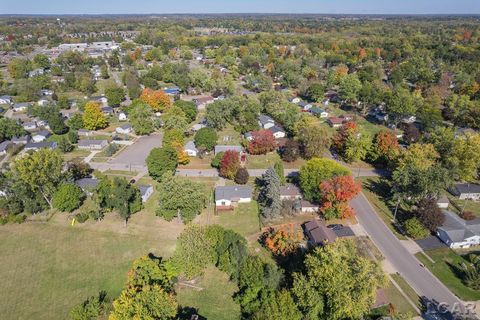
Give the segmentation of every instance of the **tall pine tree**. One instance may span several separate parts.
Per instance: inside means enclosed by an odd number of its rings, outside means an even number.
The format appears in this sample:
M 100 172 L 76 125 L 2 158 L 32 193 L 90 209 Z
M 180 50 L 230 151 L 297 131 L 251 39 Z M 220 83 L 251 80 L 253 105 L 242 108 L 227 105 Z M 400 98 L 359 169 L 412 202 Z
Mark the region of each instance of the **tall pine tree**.
M 258 202 L 262 216 L 267 219 L 272 219 L 278 217 L 280 214 L 282 206 L 282 202 L 280 198 L 280 187 L 281 183 L 278 175 L 274 169 L 271 166 L 262 176 L 261 181 L 260 192 L 258 198 Z

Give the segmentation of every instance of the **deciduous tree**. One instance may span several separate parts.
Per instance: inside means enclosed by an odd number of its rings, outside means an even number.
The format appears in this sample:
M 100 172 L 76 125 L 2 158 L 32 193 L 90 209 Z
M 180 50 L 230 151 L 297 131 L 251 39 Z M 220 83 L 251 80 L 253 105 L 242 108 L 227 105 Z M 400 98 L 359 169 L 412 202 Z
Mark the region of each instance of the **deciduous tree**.
M 91 130 L 103 129 L 108 126 L 108 121 L 106 117 L 103 113 L 101 109 L 100 104 L 92 101 L 86 103 L 82 119 L 84 128 Z
M 231 150 L 227 150 L 224 154 L 221 161 L 220 162 L 220 174 L 221 176 L 229 179 L 232 180 L 234 179 L 237 172 L 240 167 L 240 156 L 238 152 L 236 151 Z
M 270 130 L 261 130 L 257 131 L 252 131 L 252 139 L 248 145 L 248 149 L 249 153 L 254 155 L 265 154 L 274 150 L 276 146 L 275 138 Z
M 140 96 L 140 100 L 147 104 L 156 112 L 164 112 L 168 110 L 171 106 L 172 102 L 169 96 L 162 90 L 153 90 L 149 88 L 145 88 L 142 92 Z

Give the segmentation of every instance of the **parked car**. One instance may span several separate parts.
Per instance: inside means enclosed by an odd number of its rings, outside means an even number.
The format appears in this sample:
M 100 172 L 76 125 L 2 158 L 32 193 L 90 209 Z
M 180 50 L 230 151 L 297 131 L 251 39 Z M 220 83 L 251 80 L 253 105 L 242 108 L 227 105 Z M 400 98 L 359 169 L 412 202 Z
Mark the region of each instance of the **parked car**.
M 334 231 L 339 230 L 344 228 L 345 227 L 341 224 L 331 224 L 326 226 L 328 227 L 326 228 L 332 229 Z

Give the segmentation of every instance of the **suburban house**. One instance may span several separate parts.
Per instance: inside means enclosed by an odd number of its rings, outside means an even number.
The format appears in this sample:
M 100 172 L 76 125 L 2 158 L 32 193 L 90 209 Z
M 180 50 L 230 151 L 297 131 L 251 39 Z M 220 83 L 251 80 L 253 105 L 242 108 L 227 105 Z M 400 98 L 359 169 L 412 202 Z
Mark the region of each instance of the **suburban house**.
M 53 141 L 43 141 L 39 142 L 30 142 L 26 144 L 24 150 L 29 151 L 27 150 L 32 150 L 36 151 L 43 148 L 50 149 L 56 149 L 57 145 L 57 143 Z
M 37 123 L 34 121 L 29 121 L 31 122 L 26 122 L 22 124 L 22 127 L 27 131 L 29 131 L 37 129 Z
M 436 203 L 439 208 L 442 209 L 447 209 L 449 205 L 449 201 L 447 197 L 445 196 L 443 196 L 439 198 Z
M 11 141 L 4 141 L 0 143 L 0 154 L 3 155 L 7 153 L 7 149 L 13 144 Z
M 54 92 L 52 91 L 54 90 L 45 89 L 41 89 L 40 92 L 39 92 L 41 96 L 52 96 Z
M 314 213 L 318 212 L 319 208 L 319 206 L 310 202 L 306 200 L 302 200 L 301 203 L 301 212 L 304 213 Z
M 317 107 L 314 107 L 310 108 L 309 112 L 314 115 L 321 118 L 327 118 L 329 115 L 329 113 L 322 109 Z
M 37 101 L 37 105 L 40 106 L 47 106 L 50 102 L 49 100 L 45 99 L 40 99 Z
M 167 87 L 162 90 L 168 95 L 173 96 L 174 96 L 178 95 L 180 92 L 180 88 L 178 87 Z
M 75 184 L 83 190 L 87 195 L 91 195 L 93 191 L 97 186 L 99 182 L 99 180 L 94 178 L 83 178 L 76 181 L 75 180 Z
M 214 153 L 215 155 L 221 152 L 232 151 L 236 151 L 240 153 L 243 151 L 242 147 L 237 145 L 216 145 L 214 149 Z
M 193 141 L 190 141 L 186 143 L 184 147 L 184 151 L 186 152 L 188 156 L 195 157 L 197 156 L 198 152 L 198 150 L 195 145 Z
M 289 101 L 292 103 L 297 104 L 302 100 L 298 97 L 292 97 L 294 98 L 290 98 Z
M 11 139 L 12 143 L 17 144 L 27 144 L 31 139 L 29 135 L 23 135 L 25 136 L 15 137 Z
M 316 246 L 320 245 L 323 246 L 329 243 L 333 243 L 337 239 L 337 235 L 332 230 L 328 228 L 322 223 L 316 220 L 312 220 L 304 224 L 304 231 L 308 238 L 311 245 Z
M 126 121 L 127 119 L 127 117 L 125 113 L 121 112 L 120 114 L 119 112 L 118 119 L 120 121 Z
M 342 126 L 345 120 L 345 119 L 337 117 L 331 117 L 327 119 L 327 123 L 333 128 L 338 128 Z
M 215 203 L 216 209 L 232 209 L 234 204 L 241 203 L 247 203 L 251 202 L 252 198 L 252 193 L 253 191 L 251 187 L 246 185 L 234 185 L 232 186 L 217 186 L 215 189 Z
M 107 146 L 108 145 L 108 141 L 106 140 L 79 140 L 78 143 L 78 147 L 79 149 L 90 150 L 100 150 Z
M 45 72 L 43 68 L 38 68 L 28 72 L 28 77 L 34 77 L 36 76 L 43 75 Z
M 79 129 L 77 132 L 79 136 L 90 136 L 94 135 L 95 132 L 90 130 L 84 129 Z
M 469 199 L 472 200 L 480 200 L 480 184 L 460 183 L 462 184 L 455 184 L 450 190 L 452 194 L 458 197 L 458 199 L 463 200 Z
M 120 134 L 128 134 L 132 132 L 132 128 L 131 124 L 125 124 L 121 126 L 116 128 L 115 131 Z
M 101 108 L 102 113 L 107 116 L 113 115 L 114 112 L 112 107 L 108 106 L 105 106 Z
M 146 202 L 150 197 L 153 193 L 154 190 L 152 185 L 139 185 L 138 188 L 140 192 L 142 200 L 142 202 Z
M 288 183 L 280 187 L 280 199 L 283 200 L 290 200 L 301 199 L 302 195 L 300 190 L 297 186 L 293 184 Z
M 0 104 L 11 104 L 12 102 L 12 100 L 10 96 L 6 95 L 2 95 L 1 97 L 0 95 Z
M 195 104 L 197 108 L 198 109 L 200 110 L 205 109 L 206 105 L 207 105 L 214 102 L 214 98 L 211 96 L 201 96 L 203 97 L 199 97 L 192 100 Z
M 200 130 L 201 129 L 206 127 L 206 125 L 202 123 L 199 123 L 192 126 L 192 131 L 194 131 L 195 132 Z
M 275 124 L 274 120 L 270 117 L 265 115 L 260 115 L 258 119 L 258 123 L 260 127 L 264 129 L 268 129 L 274 126 Z
M 455 213 L 448 211 L 444 211 L 445 215 L 445 222 L 437 230 L 437 236 L 446 244 L 451 248 L 468 248 L 473 245 L 480 245 L 480 218 L 468 221 L 461 218 Z
M 286 135 L 285 131 L 280 127 L 276 125 L 275 125 L 267 129 L 270 131 L 271 131 L 274 137 L 274 138 L 278 139 L 280 138 L 284 138 Z
M 407 116 L 401 119 L 402 124 L 403 123 L 406 124 L 412 124 L 416 121 L 416 117 L 414 116 Z
M 32 140 L 35 142 L 39 142 L 43 141 L 52 135 L 51 134 L 49 131 L 45 130 L 42 130 L 36 133 L 36 134 L 32 136 Z
M 89 98 L 91 99 L 90 100 L 101 103 L 101 104 L 105 106 L 106 104 L 107 106 L 108 100 L 105 96 L 93 96 Z
M 302 101 L 301 101 L 297 103 L 298 106 L 302 108 L 303 111 L 309 111 L 313 106 L 312 104 Z
M 22 112 L 27 110 L 27 109 L 30 105 L 31 104 L 25 102 L 23 103 L 15 103 L 12 107 L 13 111 L 16 112 Z

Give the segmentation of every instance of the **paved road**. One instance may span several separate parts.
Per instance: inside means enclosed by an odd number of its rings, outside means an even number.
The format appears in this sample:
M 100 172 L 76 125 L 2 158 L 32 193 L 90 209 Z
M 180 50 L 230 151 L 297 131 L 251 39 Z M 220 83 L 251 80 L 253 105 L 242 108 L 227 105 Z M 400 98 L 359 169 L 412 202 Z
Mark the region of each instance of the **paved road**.
M 116 156 L 116 157 L 107 163 L 115 165 L 122 164 L 128 166 L 145 166 L 145 160 L 153 148 L 160 147 L 162 146 L 163 133 L 156 133 L 155 134 L 140 137 L 135 143 L 127 147 Z
M 362 192 L 358 197 L 351 201 L 351 205 L 355 209 L 359 223 L 360 223 L 384 256 L 420 296 L 424 296 L 430 299 L 434 299 L 439 302 L 444 302 L 451 306 L 456 305 L 461 307 L 462 303 L 456 296 L 425 268 L 421 266 L 419 261 L 411 254 L 407 250 L 384 223 L 379 217 Z
M 185 169 L 181 168 L 177 170 L 176 174 L 181 176 L 198 177 L 217 177 L 219 172 L 215 169 Z M 368 169 L 360 169 L 360 171 L 354 172 L 355 176 L 378 176 L 382 174 L 382 173 L 376 170 Z M 267 169 L 248 169 L 250 176 L 255 177 L 260 177 Z M 299 169 L 284 169 L 285 176 L 298 174 Z

